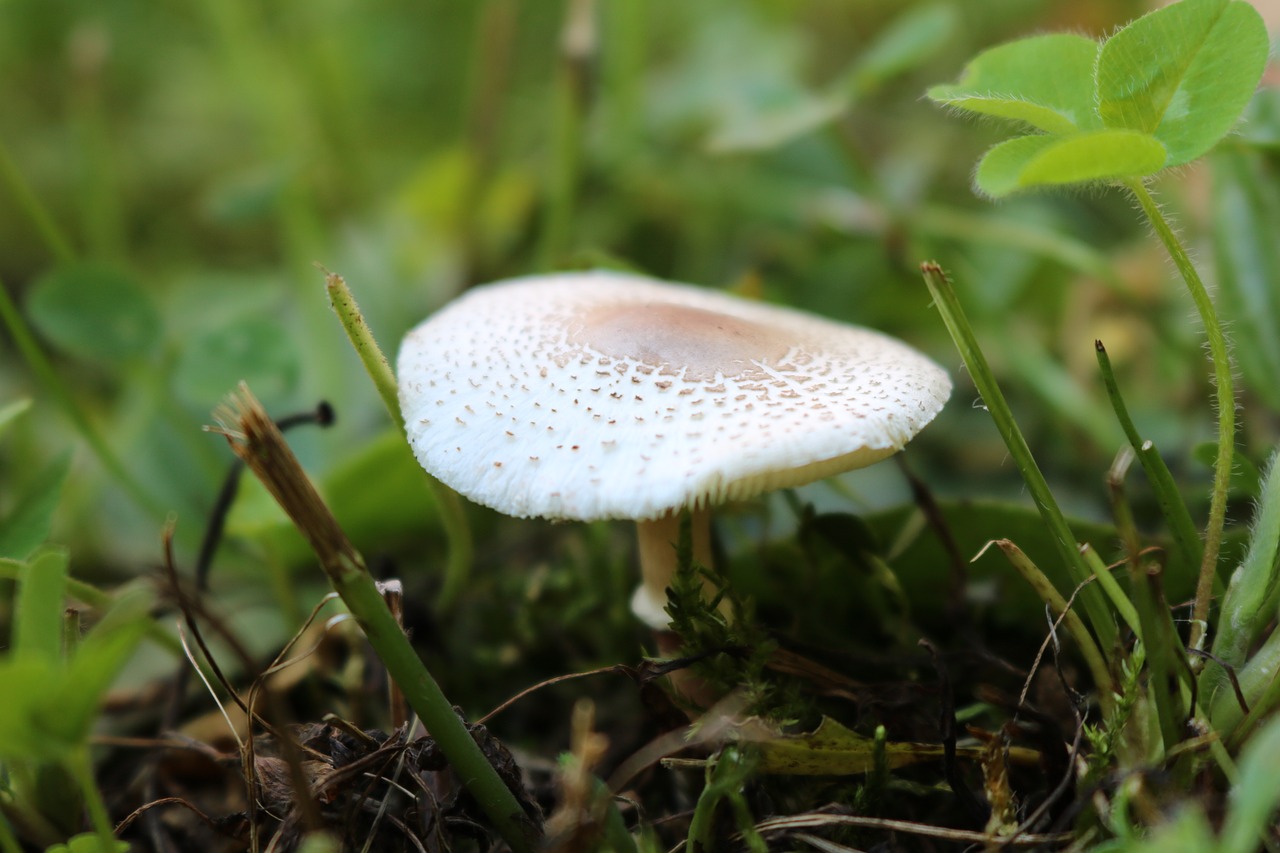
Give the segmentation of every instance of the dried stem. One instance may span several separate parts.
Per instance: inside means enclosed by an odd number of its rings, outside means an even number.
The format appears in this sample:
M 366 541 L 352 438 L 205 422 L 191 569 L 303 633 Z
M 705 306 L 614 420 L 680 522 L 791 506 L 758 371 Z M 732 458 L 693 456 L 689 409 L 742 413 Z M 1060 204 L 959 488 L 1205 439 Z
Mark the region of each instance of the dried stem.
M 459 776 L 511 848 L 518 853 L 533 850 L 541 831 L 524 813 L 516 799 L 486 758 L 394 619 L 366 566 L 305 474 L 279 430 L 245 384 L 213 413 L 233 450 L 268 489 L 312 547 L 328 577 L 388 670 Z

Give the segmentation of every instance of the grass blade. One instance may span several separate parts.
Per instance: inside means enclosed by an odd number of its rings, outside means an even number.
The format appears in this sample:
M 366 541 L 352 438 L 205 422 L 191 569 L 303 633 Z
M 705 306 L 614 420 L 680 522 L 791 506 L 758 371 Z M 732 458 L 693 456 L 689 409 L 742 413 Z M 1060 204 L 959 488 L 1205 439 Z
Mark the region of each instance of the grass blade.
M 1079 551 L 1076 539 L 1041 473 L 979 346 L 950 281 L 936 262 L 922 263 L 922 274 L 937 307 L 990 414 L 1025 482 L 1046 526 L 1052 531 L 1054 542 L 1060 556 L 1076 583 L 1086 584 L 1092 574 Z M 1091 583 L 1082 590 L 1081 599 L 1100 647 L 1112 648 L 1117 636 L 1115 621 L 1102 592 Z
M 1091 546 L 1086 545 L 1081 548 L 1082 555 L 1112 605 L 1135 636 L 1141 639 L 1142 633 L 1140 621 L 1132 601 L 1115 579 L 1110 569 Z
M 1069 607 L 1067 601 L 1043 573 L 1015 544 L 1008 540 L 996 540 L 996 544 L 1019 574 L 1033 587 L 1055 616 L 1061 616 L 1065 628 L 1075 641 L 1093 677 L 1099 701 L 1106 715 L 1111 712 L 1115 688 L 1106 660 L 1098 646 L 1077 613 Z
M 1108 355 L 1102 341 L 1098 340 L 1095 345 L 1100 371 L 1115 414 L 1155 494 L 1157 503 L 1173 537 L 1175 546 L 1190 565 L 1201 565 L 1203 550 L 1197 530 L 1175 482 L 1168 468 L 1153 442 L 1141 438 L 1124 402 Z M 1220 585 L 1215 572 L 1215 581 Z

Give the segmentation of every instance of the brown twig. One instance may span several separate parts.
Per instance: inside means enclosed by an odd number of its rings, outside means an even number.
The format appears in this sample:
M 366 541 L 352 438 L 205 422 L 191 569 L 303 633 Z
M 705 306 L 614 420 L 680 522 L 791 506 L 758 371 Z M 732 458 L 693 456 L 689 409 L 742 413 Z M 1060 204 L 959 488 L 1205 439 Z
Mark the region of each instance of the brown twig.
M 522 699 L 535 692 L 547 687 L 573 680 L 604 674 L 626 674 L 634 681 L 639 681 L 641 674 L 636 668 L 621 664 L 610 666 L 583 672 L 565 674 L 541 681 L 522 690 L 476 720 L 476 724 L 484 724 Z
M 933 531 L 947 556 L 951 585 L 948 603 L 948 615 L 960 629 L 967 628 L 971 619 L 967 602 L 968 572 L 966 559 L 959 546 L 952 530 L 935 498 L 923 480 L 916 476 L 907 464 L 901 453 L 894 457 L 900 471 L 908 482 L 914 501 L 923 514 L 928 525 Z

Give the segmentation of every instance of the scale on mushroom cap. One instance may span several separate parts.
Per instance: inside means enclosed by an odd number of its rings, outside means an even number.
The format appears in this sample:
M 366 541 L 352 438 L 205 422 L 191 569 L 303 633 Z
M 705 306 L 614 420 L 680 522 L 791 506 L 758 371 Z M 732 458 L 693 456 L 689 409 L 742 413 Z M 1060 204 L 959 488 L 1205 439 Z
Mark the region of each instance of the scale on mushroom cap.
M 694 509 L 694 557 L 709 564 L 709 506 L 805 483 L 874 463 L 899 450 L 940 411 L 952 388 L 947 372 L 910 347 L 883 334 L 790 309 L 630 274 L 599 271 L 520 278 L 473 288 L 408 333 L 401 346 L 397 368 L 401 405 L 414 454 L 426 470 L 464 496 L 511 516 L 583 520 L 636 519 L 644 581 L 632 602 L 637 615 L 656 629 L 666 629 L 665 592 L 676 566 L 674 543 L 680 510 Z

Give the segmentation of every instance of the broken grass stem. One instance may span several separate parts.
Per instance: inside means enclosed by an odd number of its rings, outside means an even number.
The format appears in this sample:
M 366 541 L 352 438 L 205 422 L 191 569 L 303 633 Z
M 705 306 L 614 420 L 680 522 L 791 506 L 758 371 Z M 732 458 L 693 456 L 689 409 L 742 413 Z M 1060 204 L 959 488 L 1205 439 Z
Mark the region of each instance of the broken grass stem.
M 303 471 L 278 429 L 244 383 L 214 414 L 229 444 L 272 494 L 310 544 L 327 576 L 364 632 L 392 679 L 397 683 L 467 788 L 514 851 L 525 853 L 533 849 L 539 833 L 487 759 L 395 621 L 360 554 L 353 547 Z
M 1074 640 L 1095 682 L 1100 706 L 1104 709 L 1104 715 L 1109 716 L 1114 708 L 1115 688 L 1106 660 L 1094 639 L 1080 618 L 1050 580 L 1012 541 L 1005 539 L 994 543 L 1003 553 L 1010 563 L 1035 591 L 1055 615 L 1061 619 L 1066 630 Z
M 405 425 L 398 398 L 397 382 L 387 360 L 372 334 L 344 278 L 321 268 L 326 278 L 326 287 L 331 305 L 389 414 L 403 434 Z M 428 485 L 441 516 L 441 523 L 448 545 L 448 555 L 445 574 L 437 601 L 438 609 L 445 610 L 454 602 L 470 571 L 474 550 L 468 522 L 462 502 L 455 492 L 427 474 Z

